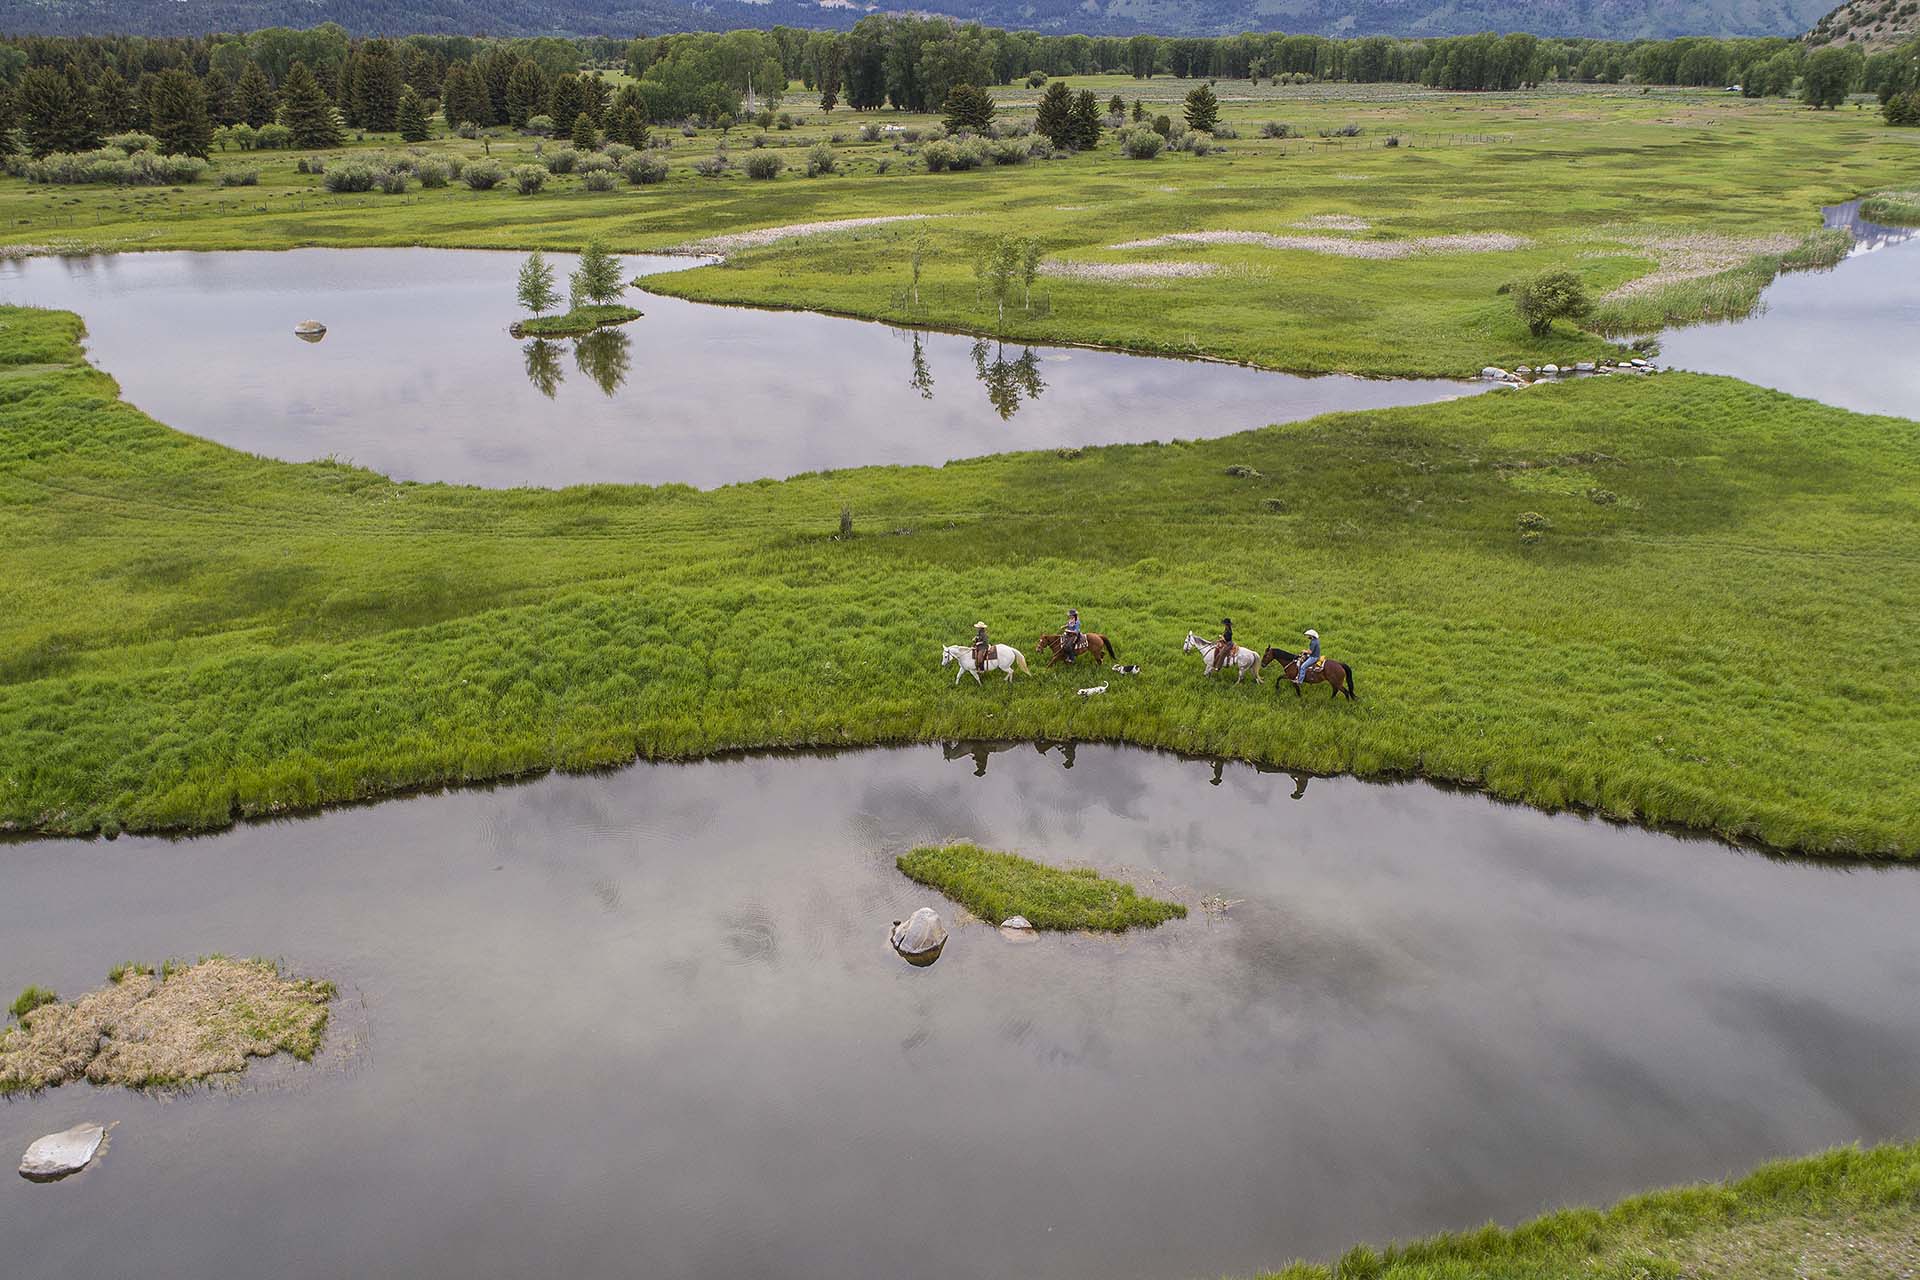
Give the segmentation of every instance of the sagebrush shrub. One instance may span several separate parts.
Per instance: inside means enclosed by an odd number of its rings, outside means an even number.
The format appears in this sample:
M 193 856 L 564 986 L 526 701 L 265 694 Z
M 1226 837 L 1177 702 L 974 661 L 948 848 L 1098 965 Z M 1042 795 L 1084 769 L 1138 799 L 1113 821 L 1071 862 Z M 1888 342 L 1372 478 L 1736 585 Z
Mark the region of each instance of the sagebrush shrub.
M 747 157 L 744 163 L 745 172 L 750 179 L 769 180 L 776 178 L 785 166 L 780 156 L 768 151 L 757 151 Z
M 461 175 L 463 181 L 473 190 L 488 190 L 498 185 L 505 177 L 505 172 L 498 162 L 488 159 L 474 161 L 466 165 Z
M 664 158 L 651 152 L 640 152 L 627 157 L 621 164 L 621 172 L 632 185 L 649 185 L 663 182 L 668 174 L 668 164 Z

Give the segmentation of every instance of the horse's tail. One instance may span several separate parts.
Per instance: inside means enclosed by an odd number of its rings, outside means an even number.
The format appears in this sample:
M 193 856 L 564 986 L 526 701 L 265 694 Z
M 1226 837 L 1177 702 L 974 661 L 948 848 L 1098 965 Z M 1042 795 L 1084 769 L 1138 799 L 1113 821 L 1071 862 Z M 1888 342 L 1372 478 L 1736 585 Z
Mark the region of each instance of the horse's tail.
M 1104 640 L 1109 658 L 1114 659 L 1118 659 L 1117 645 L 1111 635 L 1104 635 Z
M 1346 676 L 1346 693 L 1350 700 L 1357 700 L 1357 695 L 1355 691 L 1354 668 L 1352 663 L 1344 664 Z
M 1017 650 L 1014 650 L 1015 656 L 1016 667 L 1023 673 L 1031 675 L 1024 654 Z

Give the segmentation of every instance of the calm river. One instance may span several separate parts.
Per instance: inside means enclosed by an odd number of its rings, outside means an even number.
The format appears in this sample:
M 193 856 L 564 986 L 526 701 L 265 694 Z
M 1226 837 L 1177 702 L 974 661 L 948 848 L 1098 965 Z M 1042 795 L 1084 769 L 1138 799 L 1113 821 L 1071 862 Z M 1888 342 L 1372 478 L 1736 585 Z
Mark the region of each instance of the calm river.
M 117 960 L 213 952 L 274 955 L 341 982 L 343 1009 L 315 1065 L 256 1067 L 239 1088 L 168 1099 L 75 1087 L 0 1103 L 0 1153 L 84 1119 L 118 1123 L 100 1164 L 60 1184 L 0 1179 L 0 1253 L 33 1275 L 517 1276 L 1152 1277 L 1236 1274 L 1387 1237 L 1500 1221 L 1845 1142 L 1920 1133 L 1920 873 L 1801 865 L 1418 786 L 1291 778 L 1128 749 L 987 750 L 930 747 L 649 767 L 407 799 L 177 843 L 148 839 L 0 844 L 0 981 L 84 991 Z M 891 857 L 916 841 L 952 836 L 1145 874 L 1196 906 L 1190 919 L 1119 939 L 1060 935 L 1021 945 L 963 924 L 932 968 L 910 968 L 886 946 L 887 924 L 937 897 L 900 877 Z M 1234 902 L 1223 915 L 1197 909 L 1206 894 Z
M 719 484 L 872 464 L 930 464 L 1012 450 L 1217 436 L 1333 411 L 1431 402 L 1485 389 L 1482 383 L 1296 376 L 1226 365 L 1074 349 L 1017 346 L 810 314 L 711 306 L 630 291 L 643 319 L 581 340 L 521 341 L 510 336 L 519 253 L 421 249 L 310 249 L 285 252 L 147 253 L 0 262 L 0 299 L 74 310 L 87 321 L 89 358 L 119 381 L 127 399 L 168 425 L 247 451 L 298 462 L 335 456 L 401 479 L 505 487 L 611 482 Z M 687 258 L 627 257 L 629 276 L 698 265 Z M 321 343 L 296 339 L 292 326 L 311 317 L 330 327 Z M 554 255 L 562 279 L 574 260 Z

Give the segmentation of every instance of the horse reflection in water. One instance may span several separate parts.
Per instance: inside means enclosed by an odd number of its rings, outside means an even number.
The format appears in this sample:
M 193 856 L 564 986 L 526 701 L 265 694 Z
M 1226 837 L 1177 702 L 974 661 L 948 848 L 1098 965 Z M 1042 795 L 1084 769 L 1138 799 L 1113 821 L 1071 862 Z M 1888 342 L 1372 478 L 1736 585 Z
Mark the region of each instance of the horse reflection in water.
M 623 386 L 632 369 L 632 340 L 627 334 L 612 328 L 602 328 L 572 340 L 575 368 L 610 398 Z M 524 369 L 529 382 L 545 397 L 553 400 L 565 378 L 561 344 L 547 339 L 535 338 L 523 346 Z
M 946 741 L 941 744 L 943 758 L 949 761 L 971 759 L 975 765 L 974 776 L 985 777 L 989 758 L 995 754 L 1019 749 L 1029 744 L 1017 742 Z M 1036 742 L 1031 744 L 1039 754 L 1046 755 L 1058 748 L 1063 769 L 1074 768 L 1076 745 L 1072 742 Z
M 1301 800 L 1313 775 L 1306 773 L 1253 762 L 1252 766 L 1258 774 L 1286 774 L 1295 785 L 1289 799 Z M 1209 784 L 1216 787 L 1222 785 L 1227 760 L 1215 758 L 1212 762 L 1212 771 Z

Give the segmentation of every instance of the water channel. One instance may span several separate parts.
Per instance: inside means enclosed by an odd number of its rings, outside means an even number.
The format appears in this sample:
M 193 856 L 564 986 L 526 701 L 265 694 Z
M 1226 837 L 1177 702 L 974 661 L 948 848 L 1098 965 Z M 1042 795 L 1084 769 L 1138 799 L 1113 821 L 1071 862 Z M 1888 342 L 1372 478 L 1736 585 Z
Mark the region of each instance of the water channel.
M 315 1064 L 256 1066 L 237 1088 L 166 1098 L 74 1086 L 0 1103 L 0 1152 L 85 1119 L 118 1123 L 100 1163 L 61 1184 L 0 1180 L 0 1248 L 38 1274 L 291 1276 L 741 1275 L 1152 1278 L 1242 1273 L 1372 1240 L 1529 1215 L 1841 1143 L 1920 1131 L 1919 874 L 1796 863 L 1423 786 L 1296 778 L 1134 750 L 1019 746 L 902 749 L 660 765 L 405 799 L 191 840 L 35 841 L 0 845 L 0 976 L 75 993 L 100 984 L 111 961 L 215 951 L 275 955 L 342 984 L 339 1020 Z M 894 871 L 892 857 L 915 842 L 956 836 L 1125 873 L 1194 907 L 1190 918 L 1126 937 L 1048 936 L 1025 946 L 963 923 L 931 968 L 909 967 L 886 946 L 887 925 L 923 903 L 955 909 Z

